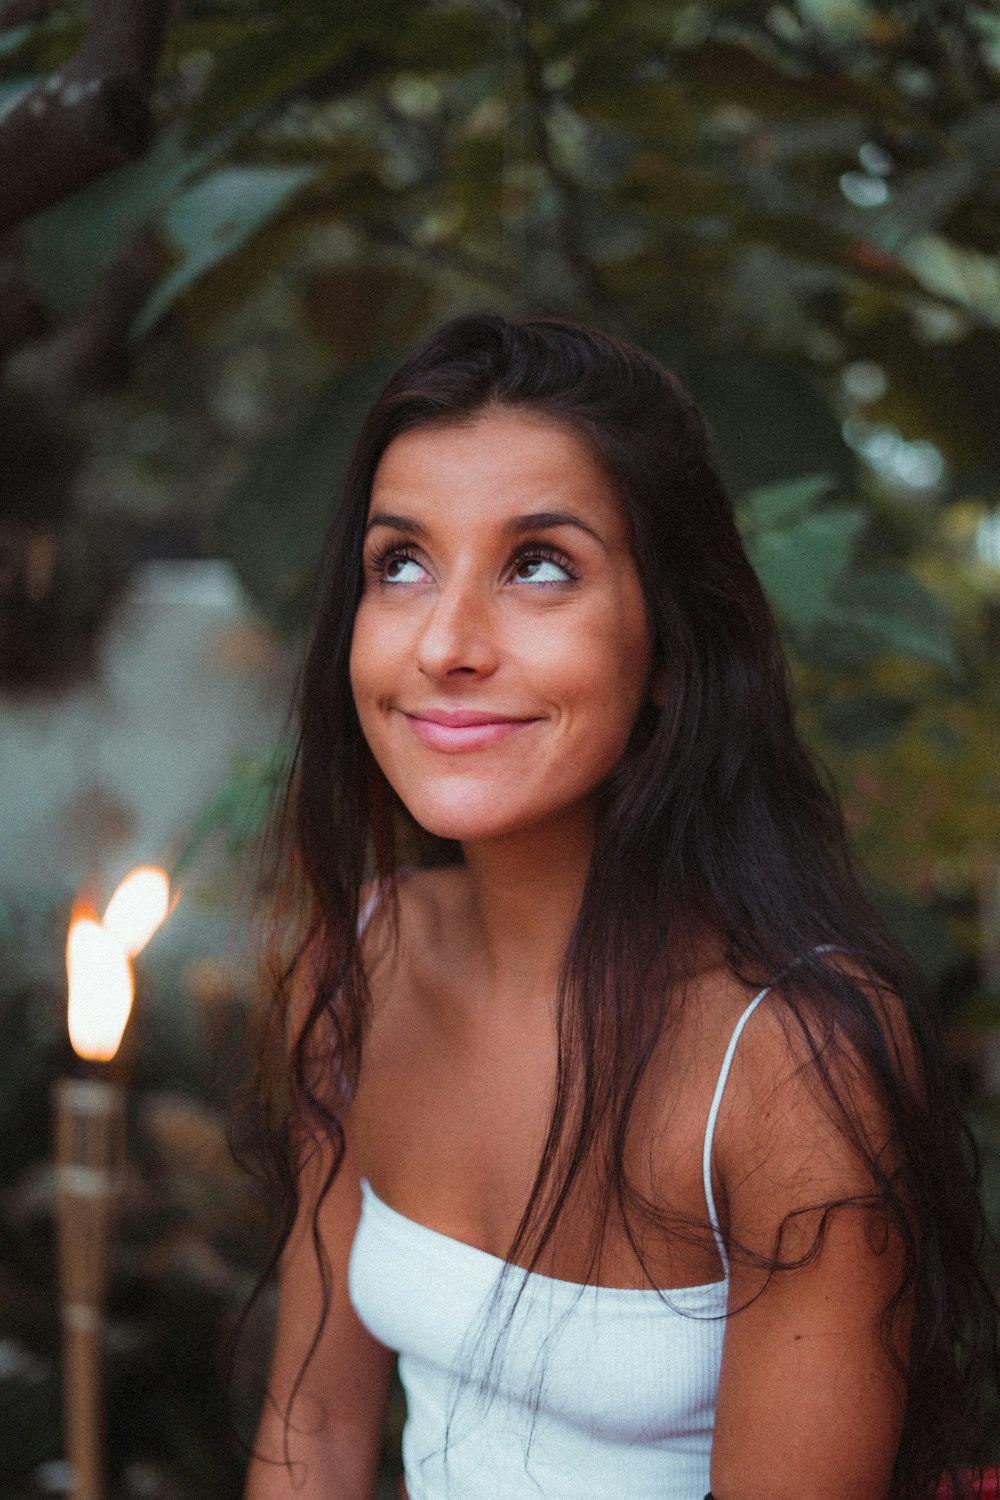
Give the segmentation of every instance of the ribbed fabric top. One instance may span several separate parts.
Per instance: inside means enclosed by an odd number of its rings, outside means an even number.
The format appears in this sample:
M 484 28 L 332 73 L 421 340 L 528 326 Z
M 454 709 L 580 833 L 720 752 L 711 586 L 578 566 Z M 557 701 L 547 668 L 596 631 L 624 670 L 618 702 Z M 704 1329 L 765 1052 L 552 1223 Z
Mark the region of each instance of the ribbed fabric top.
M 399 1353 L 399 1373 L 408 1401 L 402 1453 L 410 1500 L 684 1500 L 702 1500 L 709 1488 L 710 1454 L 727 1306 L 728 1264 L 712 1193 L 711 1166 L 714 1129 L 739 1036 L 769 986 L 741 1014 L 724 1057 L 707 1121 L 702 1162 L 706 1205 L 726 1276 L 713 1284 L 662 1290 L 586 1286 L 511 1267 L 498 1257 L 418 1223 L 392 1209 L 362 1180 L 362 1211 L 349 1262 L 349 1291 L 356 1313 L 375 1338 Z

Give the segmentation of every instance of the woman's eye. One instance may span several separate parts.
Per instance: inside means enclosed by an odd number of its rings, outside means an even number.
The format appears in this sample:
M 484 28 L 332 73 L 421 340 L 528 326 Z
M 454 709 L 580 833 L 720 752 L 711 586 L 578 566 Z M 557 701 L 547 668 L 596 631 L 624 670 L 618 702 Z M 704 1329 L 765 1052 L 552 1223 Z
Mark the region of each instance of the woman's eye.
M 570 574 L 567 568 L 552 558 L 541 556 L 525 556 L 520 559 L 516 565 L 513 575 L 520 581 L 541 584 L 570 582 Z
M 414 558 L 404 554 L 397 554 L 388 558 L 382 566 L 381 573 L 384 582 L 392 584 L 406 584 L 419 582 L 424 574 L 424 570 Z

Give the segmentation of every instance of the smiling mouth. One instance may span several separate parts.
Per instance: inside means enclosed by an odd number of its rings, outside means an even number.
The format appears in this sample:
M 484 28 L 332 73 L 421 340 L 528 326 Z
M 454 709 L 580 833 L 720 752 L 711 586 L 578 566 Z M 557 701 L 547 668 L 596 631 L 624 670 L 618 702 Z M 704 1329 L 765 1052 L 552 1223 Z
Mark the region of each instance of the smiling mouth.
M 404 712 L 404 716 L 415 736 L 427 747 L 447 753 L 458 753 L 491 748 L 517 731 L 540 721 L 536 718 L 509 718 L 501 715 L 471 710 L 428 710 L 420 713 Z

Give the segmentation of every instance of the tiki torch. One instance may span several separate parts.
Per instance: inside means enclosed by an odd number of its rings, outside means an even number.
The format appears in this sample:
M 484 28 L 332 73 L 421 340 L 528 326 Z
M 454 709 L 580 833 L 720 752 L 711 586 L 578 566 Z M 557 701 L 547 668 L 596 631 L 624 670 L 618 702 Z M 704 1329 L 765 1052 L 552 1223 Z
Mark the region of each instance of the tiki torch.
M 74 910 L 67 939 L 68 1023 L 71 1043 L 80 1060 L 81 1075 L 59 1080 L 55 1087 L 55 1137 L 59 1275 L 63 1337 L 63 1385 L 66 1452 L 72 1474 L 72 1500 L 103 1500 L 102 1380 L 101 1376 L 105 1296 L 125 1148 L 123 1090 L 108 1074 L 108 1066 L 118 1050 L 132 1007 L 135 988 L 130 961 L 166 917 L 170 888 L 164 872 L 145 867 L 133 871 L 117 888 L 101 921 L 86 911 Z

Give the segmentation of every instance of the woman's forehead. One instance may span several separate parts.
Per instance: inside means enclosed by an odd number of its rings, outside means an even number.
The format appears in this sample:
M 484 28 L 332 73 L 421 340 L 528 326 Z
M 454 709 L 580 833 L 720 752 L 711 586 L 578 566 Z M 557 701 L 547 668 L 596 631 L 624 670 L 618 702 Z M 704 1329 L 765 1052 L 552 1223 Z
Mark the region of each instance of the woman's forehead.
M 400 435 L 386 448 L 375 474 L 371 490 L 370 517 L 383 510 L 409 514 L 408 507 L 418 507 L 429 519 L 447 524 L 449 515 L 476 510 L 499 518 L 518 511 L 539 512 L 568 507 L 578 508 L 612 527 L 623 522 L 611 482 L 584 440 L 567 424 L 517 409 L 489 409 L 468 422 L 419 426 Z

